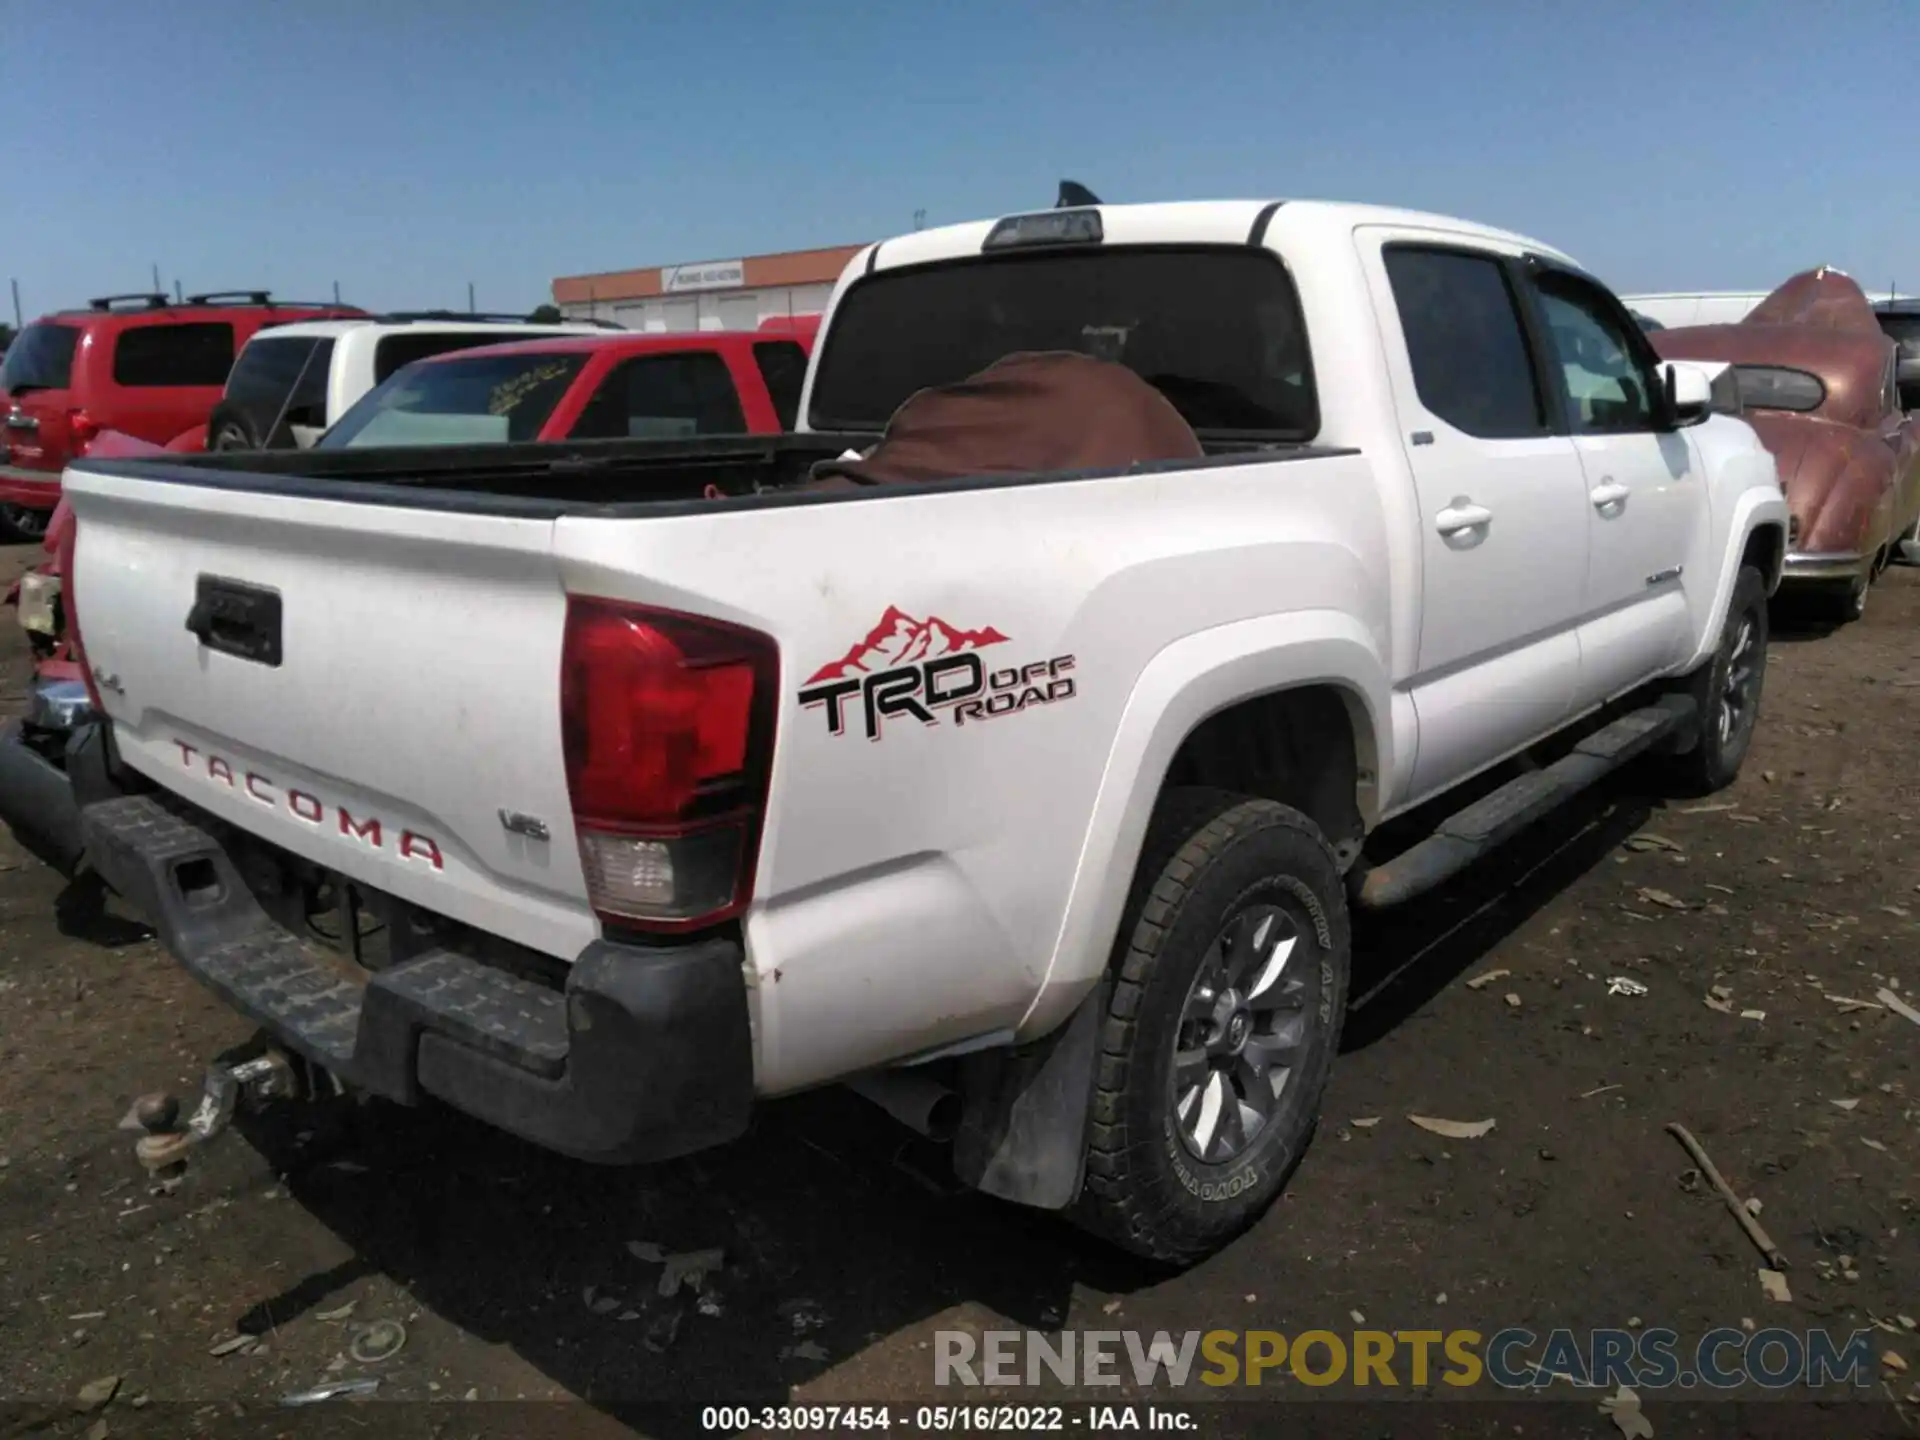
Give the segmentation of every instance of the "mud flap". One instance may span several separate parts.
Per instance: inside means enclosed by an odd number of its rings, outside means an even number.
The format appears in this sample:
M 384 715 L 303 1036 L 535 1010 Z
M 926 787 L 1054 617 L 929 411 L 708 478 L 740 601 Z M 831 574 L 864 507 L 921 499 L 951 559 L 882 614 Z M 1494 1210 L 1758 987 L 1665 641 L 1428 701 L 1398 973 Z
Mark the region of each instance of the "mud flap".
M 961 1062 L 962 1115 L 954 1144 L 953 1164 L 957 1179 L 992 1196 L 1037 1208 L 1061 1211 L 1075 1202 L 1082 1185 L 1101 1022 L 1109 1001 L 1111 978 L 1102 977 L 1063 1026 L 1027 1047 L 984 1052 Z

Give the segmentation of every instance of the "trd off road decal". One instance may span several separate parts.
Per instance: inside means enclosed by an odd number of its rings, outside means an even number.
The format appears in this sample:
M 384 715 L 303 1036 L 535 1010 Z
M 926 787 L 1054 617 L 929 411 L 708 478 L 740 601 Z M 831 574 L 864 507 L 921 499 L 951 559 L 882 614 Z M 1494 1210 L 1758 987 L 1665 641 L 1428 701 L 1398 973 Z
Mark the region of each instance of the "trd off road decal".
M 879 741 L 887 718 L 915 719 L 933 727 L 944 713 L 955 726 L 976 723 L 1074 697 L 1076 689 L 1072 654 L 992 669 L 997 653 L 983 659 L 981 653 L 1009 642 L 997 629 L 960 630 L 935 616 L 920 621 L 891 606 L 877 625 L 842 657 L 822 667 L 808 678 L 796 697 L 804 708 L 824 709 L 829 734 L 840 736 L 857 717 L 869 741 Z

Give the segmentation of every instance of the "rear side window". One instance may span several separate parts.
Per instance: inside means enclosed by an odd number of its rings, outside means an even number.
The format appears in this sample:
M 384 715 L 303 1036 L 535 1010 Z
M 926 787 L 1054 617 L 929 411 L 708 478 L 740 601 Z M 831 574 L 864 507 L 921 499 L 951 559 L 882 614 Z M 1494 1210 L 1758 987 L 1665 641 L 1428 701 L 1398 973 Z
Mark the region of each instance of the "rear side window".
M 270 407 L 276 410 L 286 401 L 297 378 L 313 353 L 316 342 L 309 338 L 263 338 L 254 340 L 243 348 L 227 380 L 225 399 L 249 407 Z
M 1812 373 L 1787 367 L 1741 365 L 1733 368 L 1742 406 L 1748 409 L 1769 409 L 1803 413 L 1815 411 L 1826 401 L 1826 390 L 1822 381 Z
M 330 337 L 315 341 L 312 352 L 295 384 L 289 406 L 289 416 L 296 423 L 324 426 L 327 406 L 327 393 L 334 342 Z
M 1160 390 L 1202 437 L 1303 441 L 1318 432 L 1319 423 L 1308 342 L 1292 280 L 1273 254 L 1248 248 L 1117 248 L 1023 252 L 989 260 L 881 271 L 847 291 L 826 334 L 809 415 L 815 429 L 879 430 L 914 392 L 963 380 L 1015 352 L 1074 351 L 1124 365 Z
M 406 365 L 432 356 L 485 346 L 556 337 L 565 333 L 515 327 L 498 332 L 475 331 L 400 333 L 384 336 L 376 344 L 374 358 L 374 380 L 379 385 Z
M 121 331 L 115 344 L 112 372 L 115 384 L 136 388 L 191 387 L 223 387 L 235 360 L 234 331 L 230 323 L 197 322 L 138 326 Z
M 1461 431 L 1480 438 L 1521 438 L 1546 432 L 1544 408 L 1516 302 L 1503 265 L 1494 258 L 1391 245 L 1382 254 L 1407 345 L 1416 391 L 1425 409 Z
M 326 337 L 257 338 L 244 346 L 226 383 L 225 400 L 247 412 L 261 435 L 284 413 L 289 422 L 304 425 L 324 424 L 327 382 L 334 341 Z
M 755 360 L 771 398 L 781 429 L 790 432 L 797 423 L 798 409 L 808 363 L 806 352 L 796 342 L 758 342 L 753 347 Z
M 17 334 L 0 365 L 0 390 L 15 392 L 30 389 L 70 389 L 72 362 L 81 332 L 77 328 L 50 322 L 39 322 L 28 326 Z
M 731 373 L 716 354 L 702 351 L 637 357 L 621 364 L 606 378 L 574 428 L 573 438 L 636 438 L 665 439 L 744 434 L 747 427 Z

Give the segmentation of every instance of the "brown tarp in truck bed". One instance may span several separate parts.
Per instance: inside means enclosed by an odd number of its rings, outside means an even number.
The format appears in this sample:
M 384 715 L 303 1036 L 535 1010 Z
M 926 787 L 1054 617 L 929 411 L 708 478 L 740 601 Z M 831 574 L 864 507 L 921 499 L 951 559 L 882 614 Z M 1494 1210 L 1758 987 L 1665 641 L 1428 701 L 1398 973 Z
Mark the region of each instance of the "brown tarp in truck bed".
M 881 441 L 861 458 L 827 461 L 815 466 L 805 489 L 832 489 L 905 484 L 987 475 L 1128 468 L 1136 464 L 1204 458 L 1203 448 L 1186 420 L 1162 394 L 1128 368 L 1073 352 L 1026 352 L 1010 355 L 963 381 L 917 392 L 896 410 Z

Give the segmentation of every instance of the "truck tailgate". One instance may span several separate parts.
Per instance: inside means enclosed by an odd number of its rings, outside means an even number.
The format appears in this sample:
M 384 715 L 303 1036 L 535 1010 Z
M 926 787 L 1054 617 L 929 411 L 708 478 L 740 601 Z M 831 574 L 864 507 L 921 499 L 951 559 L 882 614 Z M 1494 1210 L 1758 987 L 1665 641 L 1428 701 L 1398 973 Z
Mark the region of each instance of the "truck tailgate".
M 573 834 L 560 731 L 559 680 L 566 602 L 551 551 L 552 521 L 221 489 L 71 470 L 66 489 L 78 522 L 73 590 L 85 648 L 122 756 L 134 768 L 212 814 L 350 879 L 568 960 L 597 937 Z

